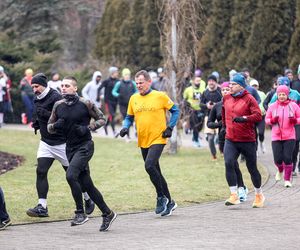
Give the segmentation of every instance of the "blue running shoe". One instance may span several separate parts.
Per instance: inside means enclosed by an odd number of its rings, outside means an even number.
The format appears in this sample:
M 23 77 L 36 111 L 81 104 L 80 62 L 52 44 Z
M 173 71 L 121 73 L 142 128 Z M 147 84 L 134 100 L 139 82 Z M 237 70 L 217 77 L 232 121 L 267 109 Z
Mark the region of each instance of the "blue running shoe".
M 247 199 L 248 189 L 247 187 L 243 188 L 245 187 L 239 187 L 238 191 L 238 195 L 240 202 L 245 202 Z
M 157 203 L 155 211 L 156 214 L 160 214 L 165 212 L 167 209 L 167 205 L 169 202 L 168 198 L 164 196 L 160 197 L 157 198 Z
M 177 204 L 173 199 L 172 201 L 168 203 L 167 208 L 165 212 L 161 213 L 161 216 L 168 216 L 172 215 L 172 212 L 177 208 Z

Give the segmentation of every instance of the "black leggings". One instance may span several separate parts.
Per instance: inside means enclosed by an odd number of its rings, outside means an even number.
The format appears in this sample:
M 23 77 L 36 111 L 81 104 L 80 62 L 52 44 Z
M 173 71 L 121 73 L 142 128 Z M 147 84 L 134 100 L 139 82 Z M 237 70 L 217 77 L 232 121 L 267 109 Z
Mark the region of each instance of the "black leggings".
M 226 171 L 226 178 L 229 186 L 237 186 L 237 177 L 235 169 L 239 166 L 236 164 L 238 158 L 240 154 L 243 154 L 245 158 L 248 171 L 250 174 L 252 182 L 255 188 L 261 188 L 261 176 L 257 168 L 256 144 L 255 142 L 233 142 L 226 139 L 225 142 L 224 152 L 224 156 Z
M 107 128 L 109 124 L 109 122 L 112 128 L 113 132 L 115 132 L 115 122 L 114 120 L 116 112 L 117 107 L 117 103 L 113 102 L 106 102 L 105 104 L 106 112 L 108 113 L 108 117 L 107 122 L 104 127 L 104 128 L 107 134 Z
M 159 159 L 162 153 L 163 149 L 165 145 L 163 144 L 154 144 L 156 145 L 152 145 L 148 148 L 141 148 L 141 152 L 145 163 L 145 168 L 147 172 L 149 175 L 151 181 L 155 187 L 157 194 L 158 198 L 164 195 L 171 201 L 171 197 L 166 180 L 165 179 L 162 174 L 159 163 Z
M 192 140 L 196 142 L 200 141 L 199 140 L 199 133 L 201 130 L 203 126 L 203 113 L 201 111 L 193 110 L 191 114 L 190 115 L 190 128 L 192 129 L 193 133 L 193 135 Z
M 8 219 L 9 217 L 8 212 L 7 214 L 6 206 L 5 202 L 4 195 L 2 188 L 0 186 L 0 222 L 1 222 Z
M 36 187 L 39 199 L 40 198 L 47 199 L 47 196 L 49 188 L 48 180 L 47 178 L 48 172 L 53 163 L 53 161 L 56 159 L 52 158 L 42 157 L 37 159 L 37 167 L 36 172 L 37 176 L 36 183 Z M 67 170 L 67 166 L 63 166 L 63 167 L 65 171 Z
M 260 142 L 263 142 L 264 141 L 265 127 L 265 115 L 263 115 L 262 118 L 262 120 L 256 124 L 257 131 L 257 135 Z
M 216 152 L 215 141 L 215 134 L 208 133 L 207 136 L 209 147 L 210 151 L 213 156 L 216 156 Z
M 295 145 L 295 140 L 285 140 L 283 141 L 272 141 L 272 146 L 274 161 L 276 164 L 280 164 L 284 163 L 287 165 L 293 164 L 292 163 L 292 157 Z
M 67 145 L 67 156 L 70 163 L 66 173 L 66 178 L 70 186 L 73 198 L 76 204 L 76 209 L 75 213 L 84 213 L 83 203 L 80 184 L 84 187 L 90 197 L 95 203 L 102 212 L 104 214 L 109 214 L 111 211 L 106 204 L 103 197 L 99 191 L 94 185 L 90 175 L 89 167 L 88 162 L 92 158 L 94 151 L 94 145 L 93 141 L 88 141 L 75 148 L 69 148 Z

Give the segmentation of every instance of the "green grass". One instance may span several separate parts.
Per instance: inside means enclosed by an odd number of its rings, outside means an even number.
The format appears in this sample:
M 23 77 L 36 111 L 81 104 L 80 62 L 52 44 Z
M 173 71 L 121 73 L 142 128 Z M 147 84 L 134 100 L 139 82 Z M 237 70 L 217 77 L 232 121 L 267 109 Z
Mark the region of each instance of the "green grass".
M 109 206 L 117 212 L 129 212 L 150 210 L 154 209 L 156 196 L 155 191 L 144 168 L 140 151 L 135 142 L 126 143 L 122 140 L 99 138 L 95 138 L 95 152 L 90 164 L 91 174 L 95 184 L 102 193 Z M 223 199 L 229 195 L 228 187 L 225 179 L 223 158 L 214 162 L 210 160 L 210 155 L 206 149 L 182 148 L 177 155 L 163 154 L 160 161 L 163 173 L 168 183 L 171 194 L 179 205 L 185 205 Z M 35 187 L 36 153 L 39 141 L 39 136 L 35 136 L 32 132 L 4 130 L 0 131 L 0 151 L 8 152 L 24 156 L 26 160 L 23 165 L 0 176 L 0 185 L 4 189 L 8 211 L 15 223 L 21 223 L 41 221 L 41 219 L 31 218 L 26 215 L 26 209 L 37 205 L 37 195 Z M 49 220 L 68 219 L 72 217 L 75 207 L 71 195 L 70 189 L 65 179 L 65 175 L 61 166 L 55 161 L 49 172 L 48 178 L 49 182 L 48 207 L 50 217 L 42 220 Z M 241 166 L 247 186 L 251 187 L 249 176 L 244 166 Z M 264 169 L 260 168 L 265 180 L 267 175 Z M 98 208 L 92 215 L 100 215 Z

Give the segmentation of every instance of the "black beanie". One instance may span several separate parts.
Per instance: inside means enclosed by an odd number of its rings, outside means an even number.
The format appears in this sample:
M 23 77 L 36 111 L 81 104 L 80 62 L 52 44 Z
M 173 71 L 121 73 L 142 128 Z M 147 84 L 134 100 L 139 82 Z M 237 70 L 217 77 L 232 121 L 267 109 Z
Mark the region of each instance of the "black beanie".
M 31 81 L 31 84 L 36 84 L 43 85 L 41 86 L 47 87 L 47 76 L 46 78 L 45 74 L 41 73 L 37 73 L 39 74 L 34 75 Z
M 207 78 L 207 82 L 209 80 L 215 80 L 213 81 L 217 82 L 217 79 L 215 75 L 211 75 Z

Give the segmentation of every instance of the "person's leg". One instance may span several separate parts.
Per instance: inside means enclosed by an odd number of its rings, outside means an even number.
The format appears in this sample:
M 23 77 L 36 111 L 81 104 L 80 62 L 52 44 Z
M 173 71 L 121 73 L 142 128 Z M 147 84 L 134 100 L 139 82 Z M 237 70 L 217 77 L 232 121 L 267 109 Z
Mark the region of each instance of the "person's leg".
M 117 103 L 111 102 L 109 102 L 108 105 L 110 117 L 111 118 L 110 121 L 111 126 L 114 134 L 115 134 L 115 122 L 114 120 L 117 107 Z
M 299 141 L 295 141 L 294 146 L 294 147 L 291 152 L 294 152 L 292 153 L 292 157 L 293 171 L 295 172 L 297 164 L 299 149 Z
M 238 188 L 242 187 L 245 188 L 244 182 L 243 181 L 243 177 L 241 171 L 239 167 L 238 161 L 236 161 L 235 166 L 235 171 L 237 178 L 237 184 Z
M 264 141 L 265 125 L 265 117 L 264 115 L 262 119 L 257 125 L 258 135 L 259 145 L 260 143 L 260 148 L 263 154 L 264 152 L 265 154 L 266 149 L 265 148 Z
M 284 145 L 282 141 L 272 141 L 272 146 L 273 156 L 274 162 L 277 168 L 279 173 L 282 173 L 283 171 L 283 152 L 284 148 L 283 145 Z
M 293 168 L 292 155 L 293 150 L 295 146 L 295 140 L 285 140 L 287 141 L 283 141 L 283 158 L 284 176 L 284 180 L 290 182 L 291 180 L 291 176 Z M 285 183 L 285 186 L 290 186 L 290 183 Z
M 212 156 L 215 160 L 216 158 L 216 154 L 215 139 L 215 135 L 213 134 L 208 133 L 207 135 L 208 139 L 209 148 Z
M 120 110 L 123 120 L 124 120 L 127 114 L 127 105 L 119 105 Z M 129 130 L 127 136 L 129 139 L 130 137 Z
M 78 148 L 71 151 L 67 147 L 67 154 L 69 162 L 69 166 L 66 173 L 66 178 L 70 186 L 73 198 L 76 204 L 76 212 L 74 213 L 84 213 L 82 195 L 81 191 L 82 192 L 80 184 L 79 177 L 82 171 L 86 170 L 88 163 L 92 156 L 94 152 L 94 146 L 93 141 L 89 141 L 82 145 Z
M 4 194 L 2 189 L 0 186 L 0 222 L 4 221 L 8 219 L 9 219 L 9 214 L 7 213 L 5 201 Z

